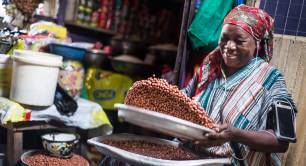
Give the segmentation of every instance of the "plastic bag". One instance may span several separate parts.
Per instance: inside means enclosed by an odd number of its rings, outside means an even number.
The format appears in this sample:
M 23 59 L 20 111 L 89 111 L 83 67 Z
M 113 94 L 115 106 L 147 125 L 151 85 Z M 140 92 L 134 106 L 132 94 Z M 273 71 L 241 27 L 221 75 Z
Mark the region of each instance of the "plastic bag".
M 0 98 L 0 121 L 2 124 L 6 124 L 9 122 L 15 122 L 26 121 L 30 120 L 31 112 L 26 110 L 21 106 L 19 104 L 12 101 L 8 99 L 1 97 Z
M 68 33 L 66 28 L 62 26 L 55 24 L 51 22 L 41 21 L 42 22 L 33 23 L 30 27 L 30 29 L 29 34 L 32 35 L 42 34 L 45 33 L 54 35 L 56 38 L 63 39 L 67 39 Z
M 113 72 L 90 68 L 87 73 L 86 76 L 86 80 L 85 85 L 88 95 L 88 99 L 94 101 L 98 103 L 105 109 L 113 110 L 114 108 L 114 104 L 117 103 L 123 103 L 128 90 L 132 85 L 133 82 L 132 79 L 127 76 L 121 74 L 113 73 Z
M 234 0 L 228 0 L 224 1 L 220 0 L 216 1 L 217 0 L 206 0 L 204 1 L 203 1 L 199 11 L 196 15 L 193 21 L 188 30 L 188 36 L 191 42 L 192 47 L 194 48 L 198 48 L 203 47 L 203 51 L 208 52 L 212 50 L 217 47 L 219 38 L 222 28 L 223 20 L 225 16 L 229 13 L 234 6 L 235 2 Z
M 54 100 L 54 104 L 57 109 L 61 115 L 72 116 L 76 111 L 78 107 L 77 103 L 72 97 L 68 95 L 64 89 L 63 89 L 58 85 L 57 84 Z

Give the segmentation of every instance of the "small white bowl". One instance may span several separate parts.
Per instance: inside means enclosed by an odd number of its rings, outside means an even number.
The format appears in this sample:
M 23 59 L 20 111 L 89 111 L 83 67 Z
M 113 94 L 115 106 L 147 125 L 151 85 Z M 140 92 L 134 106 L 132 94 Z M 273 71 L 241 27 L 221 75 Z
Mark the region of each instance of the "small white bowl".
M 50 155 L 57 156 L 55 157 L 67 158 L 71 157 L 73 149 L 78 142 L 80 138 L 81 137 L 77 134 L 65 133 L 49 133 L 41 136 L 44 149 L 50 153 Z

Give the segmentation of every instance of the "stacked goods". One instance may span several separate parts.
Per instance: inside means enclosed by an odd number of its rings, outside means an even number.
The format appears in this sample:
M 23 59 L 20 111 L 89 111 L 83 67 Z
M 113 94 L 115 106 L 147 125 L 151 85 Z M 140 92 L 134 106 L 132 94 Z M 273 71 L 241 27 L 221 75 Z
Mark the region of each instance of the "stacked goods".
M 128 94 L 125 100 L 125 104 L 143 108 L 173 116 L 184 120 L 192 122 L 211 129 L 214 127 L 214 123 L 212 119 L 210 119 L 208 115 L 201 106 L 194 101 L 188 97 L 182 92 L 179 90 L 177 86 L 171 85 L 165 80 L 152 77 L 148 79 L 135 82 L 131 88 L 129 89 Z
M 179 148 L 169 145 L 157 144 L 148 142 L 141 140 L 130 140 L 120 141 L 108 140 L 104 140 L 102 143 L 121 149 L 138 154 L 151 157 L 156 158 L 167 160 L 195 160 L 200 158 L 196 155 L 181 148 Z
M 71 158 L 66 158 L 68 159 L 62 158 L 54 157 L 47 154 L 48 153 L 40 152 L 42 153 L 37 153 L 31 156 L 29 156 L 24 159 L 24 163 L 30 166 L 87 166 L 89 165 L 87 161 L 87 160 L 80 156 L 75 154 L 73 154 Z
M 39 3 L 43 3 L 43 0 L 26 0 L 28 1 L 20 0 L 12 0 L 12 2 L 16 5 L 17 9 L 21 11 L 21 13 L 28 16 L 28 15 L 32 15 L 36 9 L 38 7 Z

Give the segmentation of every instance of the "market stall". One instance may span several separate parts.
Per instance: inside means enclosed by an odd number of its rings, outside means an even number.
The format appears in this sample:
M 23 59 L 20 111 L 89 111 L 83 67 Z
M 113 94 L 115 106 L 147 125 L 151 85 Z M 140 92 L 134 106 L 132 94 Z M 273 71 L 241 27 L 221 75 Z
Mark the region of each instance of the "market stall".
M 248 1 L 231 0 L 227 1 L 175 0 L 160 1 L 136 0 L 59 0 L 29 1 L 27 6 L 24 1 L 13 0 L 4 2 L 8 22 L 0 26 L 0 126 L 5 129 L 6 143 L 6 154 L 0 156 L 0 163 L 3 157 L 7 165 L 12 166 L 20 163 L 33 166 L 54 163 L 61 165 L 166 165 L 188 165 L 192 166 L 241 164 L 245 158 L 241 157 L 253 150 L 242 144 L 236 144 L 236 149 L 231 147 L 233 141 L 224 143 L 220 148 L 205 148 L 195 143 L 201 140 L 205 140 L 207 135 L 218 134 L 216 120 L 219 116 L 206 111 L 208 101 L 200 103 L 195 98 L 202 86 L 207 86 L 205 81 L 211 81 L 216 75 L 210 75 L 201 80 L 193 79 L 194 83 L 199 83 L 196 88 L 182 90 L 198 71 L 202 74 L 211 68 L 198 70 L 203 58 L 218 46 L 223 20 L 233 8 L 243 3 L 252 6 L 259 5 L 259 1 L 252 0 Z M 30 141 L 26 143 L 24 132 L 34 130 L 39 134 L 39 147 L 27 149 L 27 144 L 34 144 Z M 255 121 L 242 116 L 236 119 L 235 125 L 247 128 Z M 250 101 L 238 100 L 233 107 L 234 111 L 244 108 L 252 108 L 242 105 L 251 103 Z M 248 88 L 253 99 L 263 91 L 256 91 L 255 85 Z M 228 99 L 223 94 L 208 102 L 215 102 Z M 233 108 L 228 105 L 219 104 L 219 108 Z M 234 99 L 238 99 L 240 95 L 232 95 Z M 244 150 L 237 154 L 237 148 Z M 228 91 L 225 84 L 223 90 Z M 224 153 L 222 148 L 229 150 Z M 206 94 L 202 98 L 211 96 Z M 250 93 L 240 93 L 246 95 Z
M 26 162 L 25 156 L 35 156 L 36 152 L 30 151 L 22 155 L 28 146 L 35 143 L 27 143 L 24 133 L 34 130 L 41 134 L 43 130 L 57 132 L 80 134 L 81 136 L 76 153 L 80 154 L 92 164 L 99 162 L 101 156 L 91 147 L 87 145 L 85 140 L 94 136 L 110 135 L 120 124 L 117 118 L 117 112 L 114 108 L 114 103 L 123 103 L 127 91 L 134 81 L 145 78 L 153 74 L 167 78 L 171 81 L 177 47 L 175 45 L 177 37 L 175 33 L 179 28 L 174 26 L 179 19 L 174 17 L 182 2 L 176 1 L 171 1 L 164 3 L 146 2 L 142 5 L 137 1 L 104 1 L 75 1 L 70 5 L 71 1 L 59 1 L 47 0 L 45 1 L 31 1 L 27 4 L 23 1 L 5 1 L 2 6 L 7 13 L 4 17 L 7 23 L 1 25 L 1 73 L 0 86 L 1 102 L 0 106 L 1 126 L 4 130 L 1 135 L 1 139 L 6 139 L 6 151 L 3 162 L 9 165 L 14 165 L 19 162 Z M 100 38 L 92 40 L 96 33 Z M 72 17 L 67 16 L 72 9 Z M 124 10 L 127 15 L 119 15 Z M 148 6 L 155 6 L 151 10 Z M 124 131 L 130 127 L 123 127 Z M 158 17 L 164 17 L 159 21 Z M 163 38 L 161 34 L 167 34 Z M 85 37 L 83 32 L 87 31 Z M 27 9 L 22 8 L 28 5 Z M 62 15 L 66 15 L 65 20 Z M 136 21 L 141 18 L 141 22 Z M 48 151 L 43 143 L 43 147 Z

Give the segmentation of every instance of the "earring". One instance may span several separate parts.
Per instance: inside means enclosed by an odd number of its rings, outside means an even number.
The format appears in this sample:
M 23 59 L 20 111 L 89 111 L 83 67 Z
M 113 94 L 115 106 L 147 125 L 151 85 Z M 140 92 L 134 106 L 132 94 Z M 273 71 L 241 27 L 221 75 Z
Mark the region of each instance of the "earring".
M 259 40 L 257 41 L 256 42 L 256 55 L 255 56 L 257 57 L 259 52 L 259 48 L 260 42 Z
M 259 49 L 260 41 L 257 41 L 257 49 Z

